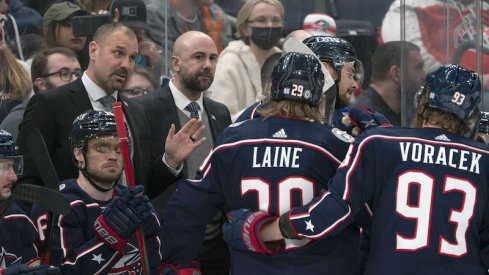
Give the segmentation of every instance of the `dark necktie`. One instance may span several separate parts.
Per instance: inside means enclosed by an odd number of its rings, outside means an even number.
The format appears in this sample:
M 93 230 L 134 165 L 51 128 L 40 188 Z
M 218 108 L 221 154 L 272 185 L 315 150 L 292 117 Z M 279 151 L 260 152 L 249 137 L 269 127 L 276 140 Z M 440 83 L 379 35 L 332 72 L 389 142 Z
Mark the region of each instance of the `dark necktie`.
M 107 95 L 97 100 L 104 106 L 105 110 L 105 111 L 112 112 L 113 112 L 113 107 L 112 103 L 116 102 L 115 101 L 115 98 L 112 96 Z
M 185 111 L 186 110 L 190 112 L 190 118 L 192 118 L 199 119 L 199 115 L 198 111 L 200 110 L 200 105 L 199 107 L 198 103 L 192 101 L 185 107 Z

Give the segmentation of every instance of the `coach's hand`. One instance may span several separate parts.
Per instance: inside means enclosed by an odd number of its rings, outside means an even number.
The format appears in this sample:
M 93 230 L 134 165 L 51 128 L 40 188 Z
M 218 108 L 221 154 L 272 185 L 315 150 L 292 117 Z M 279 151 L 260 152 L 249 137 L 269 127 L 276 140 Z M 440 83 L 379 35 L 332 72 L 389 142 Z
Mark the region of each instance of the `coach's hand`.
M 231 210 L 227 215 L 229 222 L 223 225 L 223 238 L 231 248 L 241 251 L 251 251 L 257 253 L 269 255 L 277 254 L 281 249 L 281 242 L 274 242 L 267 246 L 260 238 L 260 231 L 262 226 L 277 219 L 277 217 L 274 217 L 261 211 L 253 212 L 247 209 Z
M 144 192 L 144 187 L 139 185 L 134 187 L 126 189 L 120 196 L 114 198 L 105 209 L 101 215 L 97 219 L 94 224 L 95 233 L 98 238 L 114 249 L 122 252 L 127 239 L 133 235 L 136 230 L 150 215 L 152 207 L 147 196 L 141 194 Z

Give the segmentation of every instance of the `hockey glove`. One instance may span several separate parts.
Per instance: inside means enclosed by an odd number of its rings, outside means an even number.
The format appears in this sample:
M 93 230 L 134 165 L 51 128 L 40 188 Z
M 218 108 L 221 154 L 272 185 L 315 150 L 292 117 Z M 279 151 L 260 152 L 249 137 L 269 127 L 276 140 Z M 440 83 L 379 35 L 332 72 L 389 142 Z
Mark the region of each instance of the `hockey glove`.
M 14 264 L 5 269 L 0 269 L 0 275 L 12 275 L 16 274 L 27 275 L 57 275 L 62 274 L 59 268 L 57 267 L 45 265 L 40 265 L 40 257 L 32 260 L 27 263 L 20 263 Z
M 144 190 L 143 186 L 134 186 L 136 187 L 126 189 L 120 196 L 114 198 L 108 205 L 94 223 L 94 227 L 97 238 L 98 238 L 114 249 L 123 253 L 125 244 L 128 238 L 132 236 L 138 227 L 142 225 L 143 221 L 147 219 L 151 213 L 152 207 L 147 196 L 143 196 L 142 194 Z
M 353 136 L 357 136 L 367 130 L 378 127 L 391 127 L 392 125 L 381 113 L 372 110 L 368 108 L 358 104 L 348 109 L 348 116 L 341 118 L 341 123 L 347 128 L 347 132 Z
M 251 251 L 257 253 L 268 255 L 273 255 L 278 253 L 281 248 L 280 242 L 272 242 L 274 248 L 268 247 L 260 238 L 260 230 L 264 224 L 274 221 L 278 217 L 273 217 L 261 211 L 253 212 L 247 209 L 229 211 L 227 215 L 229 222 L 224 224 L 222 230 L 223 234 L 223 238 L 231 248 L 240 251 Z
M 171 264 L 165 264 L 161 266 L 161 270 L 160 274 L 165 275 L 202 275 L 202 273 L 200 269 L 200 265 L 198 262 L 194 261 L 189 261 L 175 265 Z

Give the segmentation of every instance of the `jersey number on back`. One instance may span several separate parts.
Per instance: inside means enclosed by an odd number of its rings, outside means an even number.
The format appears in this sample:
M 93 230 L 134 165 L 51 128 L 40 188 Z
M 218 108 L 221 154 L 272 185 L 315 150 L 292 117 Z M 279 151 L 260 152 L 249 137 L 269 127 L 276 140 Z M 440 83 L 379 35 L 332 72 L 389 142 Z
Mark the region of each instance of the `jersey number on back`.
M 433 204 L 435 179 L 430 175 L 421 171 L 411 171 L 403 174 L 398 177 L 396 197 L 396 210 L 397 214 L 407 219 L 416 221 L 416 233 L 411 237 L 402 235 L 397 232 L 396 236 L 397 250 L 406 251 L 416 251 L 428 246 L 430 231 L 432 208 L 438 206 Z M 455 240 L 453 243 L 447 240 L 444 236 L 439 236 L 438 253 L 450 256 L 459 257 L 467 253 L 466 236 L 470 221 L 473 215 L 476 201 L 477 191 L 473 184 L 469 180 L 449 176 L 445 176 L 442 192 L 442 196 L 452 192 L 458 192 L 462 194 L 463 200 L 458 209 L 451 209 L 448 218 L 448 222 L 455 225 L 455 230 L 454 234 Z M 418 205 L 412 205 L 408 202 L 414 186 L 418 186 Z
M 300 192 L 302 204 L 305 204 L 312 200 L 314 196 L 314 183 L 311 181 L 303 177 L 289 177 L 275 184 L 272 184 L 260 178 L 244 179 L 241 182 L 241 195 L 243 196 L 250 192 L 255 192 L 259 203 L 258 208 L 263 211 L 270 213 L 271 207 L 274 207 L 274 211 L 271 211 L 281 215 L 289 211 L 292 207 L 297 205 L 292 205 L 292 191 Z M 300 240 L 295 240 L 285 239 L 286 249 L 298 248 L 304 245 L 310 241 L 306 239 Z M 271 188 L 277 188 L 278 192 L 277 197 L 277 205 L 271 205 Z

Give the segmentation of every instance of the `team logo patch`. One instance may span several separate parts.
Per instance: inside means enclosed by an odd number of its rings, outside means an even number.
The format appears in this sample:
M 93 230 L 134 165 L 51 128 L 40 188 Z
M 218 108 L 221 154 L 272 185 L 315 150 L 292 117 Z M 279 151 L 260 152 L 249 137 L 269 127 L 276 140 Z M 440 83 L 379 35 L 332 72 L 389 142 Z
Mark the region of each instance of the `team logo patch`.
M 304 98 L 306 99 L 310 99 L 312 96 L 312 94 L 310 90 L 305 90 L 304 93 Z
M 237 122 L 230 125 L 228 126 L 231 127 L 236 127 L 240 125 L 246 121 L 246 120 L 238 122 Z
M 444 141 L 449 141 L 447 142 L 452 141 L 444 134 L 437 136 L 434 138 L 435 140 Z
M 2 269 L 14 264 L 18 263 L 22 261 L 22 256 L 18 257 L 14 254 L 10 253 L 7 252 L 3 246 L 1 247 L 0 256 L 0 269 Z
M 287 87 L 283 89 L 283 93 L 286 95 L 289 95 L 290 93 L 290 88 Z
M 337 128 L 333 128 L 332 131 L 333 134 L 339 139 L 345 142 L 352 143 L 355 139 L 350 135 L 348 133 Z

